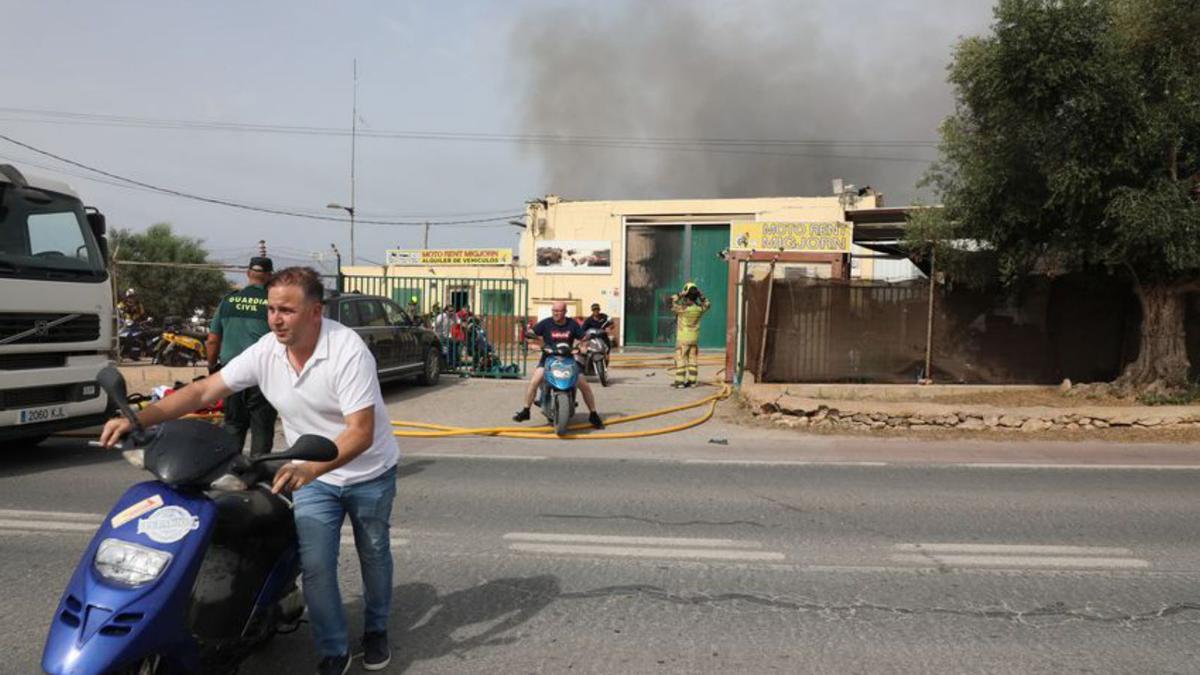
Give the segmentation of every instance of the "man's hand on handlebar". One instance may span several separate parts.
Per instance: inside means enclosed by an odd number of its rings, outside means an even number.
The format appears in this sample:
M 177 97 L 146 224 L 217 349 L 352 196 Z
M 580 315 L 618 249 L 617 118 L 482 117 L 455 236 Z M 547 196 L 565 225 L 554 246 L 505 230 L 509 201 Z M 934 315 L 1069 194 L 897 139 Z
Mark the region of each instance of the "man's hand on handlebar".
M 292 492 L 314 481 L 317 477 L 312 462 L 293 462 L 284 465 L 276 473 L 272 489 L 273 494 L 278 494 L 285 491 Z
M 104 426 L 100 438 L 101 447 L 112 448 L 116 446 L 126 434 L 130 433 L 133 429 L 132 423 L 124 417 L 117 417 L 107 421 Z

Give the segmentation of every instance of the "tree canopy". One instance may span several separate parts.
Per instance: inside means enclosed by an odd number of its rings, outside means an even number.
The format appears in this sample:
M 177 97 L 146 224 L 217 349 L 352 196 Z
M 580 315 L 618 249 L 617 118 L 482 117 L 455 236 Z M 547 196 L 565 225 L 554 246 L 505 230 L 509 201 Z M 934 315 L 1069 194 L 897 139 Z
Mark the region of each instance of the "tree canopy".
M 137 292 L 148 314 L 160 320 L 170 315 L 186 317 L 198 306 L 210 311 L 231 287 L 221 271 L 163 266 L 138 266 L 117 264 L 116 282 L 119 294 L 131 287 Z M 201 240 L 173 234 L 171 224 L 159 223 L 138 234 L 129 230 L 114 230 L 110 247 L 118 264 L 122 261 L 166 263 L 206 263 L 208 255 Z
M 927 177 L 946 207 L 938 217 L 919 217 L 918 237 L 936 240 L 973 240 L 994 253 L 1003 276 L 1015 278 L 1031 270 L 1110 266 L 1129 274 L 1144 309 L 1140 358 L 1164 362 L 1132 379 L 1181 381 L 1189 366 L 1182 348 L 1182 294 L 1200 288 L 1200 4 L 1192 0 L 999 0 L 990 34 L 962 39 L 955 51 L 948 76 L 956 94 L 956 111 L 942 124 L 941 158 Z

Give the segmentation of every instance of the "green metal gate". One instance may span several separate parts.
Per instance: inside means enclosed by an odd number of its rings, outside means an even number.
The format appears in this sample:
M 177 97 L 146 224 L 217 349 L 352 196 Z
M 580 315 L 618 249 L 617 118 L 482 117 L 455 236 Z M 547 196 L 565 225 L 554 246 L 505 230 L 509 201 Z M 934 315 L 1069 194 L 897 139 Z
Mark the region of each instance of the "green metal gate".
M 455 372 L 465 376 L 508 378 L 523 378 L 527 369 L 527 353 L 523 336 L 529 316 L 529 293 L 527 280 L 501 279 L 341 275 L 337 284 L 342 293 L 358 293 L 387 297 L 424 326 L 438 333 L 442 348 L 444 372 Z M 439 319 L 448 306 L 453 313 Z
M 627 229 L 626 256 L 626 319 L 625 340 L 628 345 L 669 347 L 674 344 L 675 318 L 671 310 L 671 295 L 679 292 L 686 281 L 695 281 L 713 305 L 701 324 L 700 347 L 724 348 L 726 332 L 728 266 L 718 255 L 729 243 L 729 224 L 671 224 L 666 225 L 630 225 Z

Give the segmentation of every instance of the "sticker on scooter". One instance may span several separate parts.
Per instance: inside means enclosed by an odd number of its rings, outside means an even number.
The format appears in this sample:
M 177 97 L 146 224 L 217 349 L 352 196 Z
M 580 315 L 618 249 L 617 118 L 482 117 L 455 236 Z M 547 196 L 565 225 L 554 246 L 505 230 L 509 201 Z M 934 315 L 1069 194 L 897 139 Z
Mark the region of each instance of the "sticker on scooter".
M 184 508 L 177 506 L 167 506 L 138 521 L 138 534 L 144 534 L 155 542 L 165 544 L 177 542 L 183 538 L 191 531 L 199 528 L 199 518 L 193 515 Z
M 112 528 L 117 528 L 137 518 L 163 506 L 164 502 L 161 496 L 156 494 L 133 504 L 111 518 L 111 523 Z

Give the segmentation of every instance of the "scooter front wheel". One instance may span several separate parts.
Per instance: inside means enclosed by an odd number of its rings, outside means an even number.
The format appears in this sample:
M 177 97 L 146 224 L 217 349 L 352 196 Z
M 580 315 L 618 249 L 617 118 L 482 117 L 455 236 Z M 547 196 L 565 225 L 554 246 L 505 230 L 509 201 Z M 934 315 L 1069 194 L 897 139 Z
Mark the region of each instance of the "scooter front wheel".
M 160 656 L 155 655 L 145 657 L 132 664 L 130 664 L 120 670 L 114 671 L 114 675 L 161 675 L 167 672 L 166 667 Z
M 599 380 L 603 387 L 609 386 L 609 379 L 607 369 L 607 365 L 604 359 L 600 358 L 595 361 L 594 364 Z
M 567 433 L 570 420 L 570 400 L 569 396 L 566 392 L 556 391 L 552 402 L 554 413 L 554 422 L 556 435 L 561 436 Z

